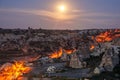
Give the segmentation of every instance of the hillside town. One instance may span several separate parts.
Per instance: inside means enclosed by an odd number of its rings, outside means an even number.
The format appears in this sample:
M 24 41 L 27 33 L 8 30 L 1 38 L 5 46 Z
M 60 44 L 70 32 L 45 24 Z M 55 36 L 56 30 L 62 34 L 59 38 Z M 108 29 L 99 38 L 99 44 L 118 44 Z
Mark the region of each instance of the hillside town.
M 52 80 L 51 77 L 61 77 L 77 79 L 84 80 L 97 80 L 99 79 L 94 79 L 93 76 L 96 76 L 101 78 L 100 80 L 119 80 L 120 75 L 118 72 L 120 71 L 119 66 L 120 68 L 120 29 L 97 29 L 77 30 L 57 30 L 37 29 L 33 29 L 29 27 L 28 29 L 0 29 L 0 73 L 8 66 L 12 65 L 15 61 L 17 62 L 22 61 L 26 63 L 24 64 L 32 69 L 27 74 L 23 74 L 23 77 L 27 77 L 29 76 L 33 77 L 35 76 L 38 78 L 42 77 L 43 78 L 51 78 L 47 80 Z M 35 80 L 33 79 L 26 79 L 29 80 Z M 105 74 L 108 76 L 103 76 Z M 0 78 L 1 80 L 1 75 Z

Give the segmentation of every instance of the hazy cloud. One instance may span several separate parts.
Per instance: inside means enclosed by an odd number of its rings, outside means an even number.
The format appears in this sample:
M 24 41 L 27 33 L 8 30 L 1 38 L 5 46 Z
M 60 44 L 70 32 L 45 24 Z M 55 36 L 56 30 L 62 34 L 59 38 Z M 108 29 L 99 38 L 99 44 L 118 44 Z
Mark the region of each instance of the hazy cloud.
M 84 19 L 82 20 L 86 19 L 90 20 L 88 19 L 104 19 L 107 18 L 105 19 L 110 18 L 116 18 L 114 17 L 120 18 L 120 15 L 119 14 L 113 15 L 115 14 L 103 13 L 90 12 L 77 10 L 72 10 L 71 12 L 67 13 L 61 13 L 45 10 L 32 10 L 26 9 L 28 10 L 22 9 L 0 9 L 0 12 L 13 12 L 24 13 L 32 15 L 36 15 L 40 16 L 47 17 L 54 19 L 64 20 L 68 20 L 79 19 L 77 20 L 81 19 L 79 20 Z
M 23 25 L 27 26 L 31 25 L 35 26 L 33 25 L 39 26 L 39 25 L 43 26 L 47 28 L 71 28 L 73 27 L 74 29 L 76 25 L 76 30 L 79 26 L 83 26 L 79 28 L 84 28 L 84 26 L 89 26 L 87 27 L 91 26 L 90 27 L 94 25 L 96 26 L 99 25 L 101 26 L 110 24 L 112 25 L 119 24 L 120 18 L 120 14 L 104 13 L 92 12 L 76 10 L 71 10 L 73 11 L 63 14 L 62 14 L 55 12 L 47 10 L 38 10 L 30 9 L 32 10 L 28 9 L 22 9 L 10 8 L 8 9 L 0 9 L 0 14 L 2 14 L 1 17 L 0 22 L 1 26 L 2 24 L 3 26 L 8 24 L 9 27 L 9 25 L 13 25 L 17 26 L 15 25 L 23 26 Z M 20 16 L 21 14 L 22 16 L 22 17 Z M 7 14 L 11 14 L 9 15 Z M 12 14 L 12 17 L 11 15 Z
M 63 13 L 54 12 L 45 10 L 30 10 L 26 9 L 28 10 L 18 9 L 0 9 L 0 11 L 5 12 L 13 12 L 24 13 L 29 14 L 42 16 L 47 17 L 54 19 L 67 20 L 73 19 L 79 16 L 80 15 L 75 14 L 71 14 L 65 13 L 61 14 Z

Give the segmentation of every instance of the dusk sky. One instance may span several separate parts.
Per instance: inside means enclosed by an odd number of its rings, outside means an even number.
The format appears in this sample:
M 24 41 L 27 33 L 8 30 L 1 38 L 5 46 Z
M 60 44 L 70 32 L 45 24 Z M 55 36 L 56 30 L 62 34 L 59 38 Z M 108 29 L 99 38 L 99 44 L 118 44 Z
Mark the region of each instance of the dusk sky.
M 28 28 L 29 26 L 32 28 L 36 28 L 53 29 L 84 29 L 103 28 L 120 28 L 120 0 L 0 0 L 0 28 Z

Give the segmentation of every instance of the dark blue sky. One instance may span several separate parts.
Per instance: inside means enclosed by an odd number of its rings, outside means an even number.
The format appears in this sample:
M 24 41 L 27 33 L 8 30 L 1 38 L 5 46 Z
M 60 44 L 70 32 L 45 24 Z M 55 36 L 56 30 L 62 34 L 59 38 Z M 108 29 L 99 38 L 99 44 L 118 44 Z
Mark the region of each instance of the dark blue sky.
M 104 28 L 120 28 L 120 0 L 0 0 L 0 27 L 3 28 L 26 28 L 29 26 L 33 28 L 41 28 L 58 29 L 79 29 Z M 61 3 L 67 6 L 67 10 L 65 14 L 59 13 L 55 10 L 58 5 L 61 4 Z

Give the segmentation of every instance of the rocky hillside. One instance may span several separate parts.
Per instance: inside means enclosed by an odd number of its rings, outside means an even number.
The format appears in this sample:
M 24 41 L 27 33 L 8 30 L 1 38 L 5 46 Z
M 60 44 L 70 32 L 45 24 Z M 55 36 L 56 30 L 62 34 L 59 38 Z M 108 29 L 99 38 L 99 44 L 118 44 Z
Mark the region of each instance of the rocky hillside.
M 29 28 L 29 29 L 22 30 L 18 29 L 0 29 L 0 61 L 1 65 L 7 62 L 11 62 L 15 60 L 25 60 L 25 61 L 34 63 L 34 65 L 43 67 L 44 72 L 52 73 L 56 73 L 57 74 L 51 74 L 51 76 L 62 76 L 67 73 L 59 73 L 58 75 L 56 72 L 62 71 L 70 68 L 71 69 L 85 69 L 85 73 L 83 74 L 88 74 L 85 76 L 90 76 L 93 74 L 98 74 L 105 71 L 113 71 L 113 69 L 117 66 L 119 66 L 120 62 L 119 58 L 120 56 L 120 29 L 101 29 L 81 30 L 49 30 L 37 29 L 33 29 Z M 79 73 L 74 76 L 72 77 L 77 77 L 75 76 L 80 74 Z M 84 77 L 82 74 L 80 75 Z M 77 73 L 76 70 L 75 73 Z

